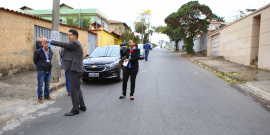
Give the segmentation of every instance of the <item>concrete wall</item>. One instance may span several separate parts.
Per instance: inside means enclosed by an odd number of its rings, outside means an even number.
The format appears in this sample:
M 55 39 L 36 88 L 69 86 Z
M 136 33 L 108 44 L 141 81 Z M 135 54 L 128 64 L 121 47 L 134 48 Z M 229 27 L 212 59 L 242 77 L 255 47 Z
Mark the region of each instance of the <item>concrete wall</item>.
M 0 34 L 1 39 L 0 50 L 0 76 L 7 76 L 16 73 L 17 71 L 22 72 L 29 71 L 29 69 L 33 69 L 34 65 L 33 61 L 34 49 L 34 25 L 41 26 L 45 28 L 51 29 L 52 25 L 51 21 L 47 21 L 32 17 L 27 16 L 12 12 L 13 11 L 0 10 L 1 25 L 0 26 L 1 31 Z M 60 32 L 67 33 L 69 29 L 76 29 L 79 34 L 79 39 L 78 39 L 81 43 L 84 49 L 84 54 L 88 53 L 87 52 L 87 43 L 88 31 L 86 30 L 78 29 L 70 26 L 60 25 Z
M 185 45 L 183 40 L 182 40 L 178 42 L 178 46 L 179 50 L 183 50 L 186 49 L 182 47 Z
M 259 68 L 270 69 L 270 4 L 269 7 L 261 12 L 260 32 L 259 39 L 259 53 L 258 66 Z M 255 45 L 257 39 L 255 38 L 254 37 L 252 41 Z M 257 36 L 255 32 L 253 32 L 255 37 Z M 256 25 L 256 22 L 254 22 L 254 25 Z M 257 29 L 253 30 L 256 31 L 256 30 Z M 254 44 L 253 46 L 255 46 Z
M 258 68 L 270 69 L 270 11 L 270 4 L 267 5 L 240 19 L 233 22 L 232 24 L 228 25 L 221 29 L 213 32 L 209 34 L 208 41 L 208 48 L 207 52 L 208 56 L 211 56 L 212 40 L 213 36 L 220 34 L 219 52 L 219 56 L 224 56 L 227 60 L 249 66 L 252 60 L 256 59 L 258 56 Z
M 202 51 L 207 50 L 207 38 L 208 38 L 207 34 L 205 34 L 197 38 L 193 41 L 194 43 L 194 44 L 193 48 L 195 52 L 199 52 Z

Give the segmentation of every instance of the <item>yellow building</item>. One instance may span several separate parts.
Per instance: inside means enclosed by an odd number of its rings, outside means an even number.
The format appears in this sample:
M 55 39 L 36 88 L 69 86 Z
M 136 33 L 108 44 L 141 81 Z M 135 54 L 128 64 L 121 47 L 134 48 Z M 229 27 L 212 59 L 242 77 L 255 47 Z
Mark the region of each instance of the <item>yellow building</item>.
M 119 45 L 121 43 L 121 39 L 119 35 L 115 33 L 109 33 L 108 31 L 104 30 L 102 30 L 102 28 L 98 30 L 92 30 L 90 31 L 97 34 L 97 47 L 100 46 L 115 45 Z

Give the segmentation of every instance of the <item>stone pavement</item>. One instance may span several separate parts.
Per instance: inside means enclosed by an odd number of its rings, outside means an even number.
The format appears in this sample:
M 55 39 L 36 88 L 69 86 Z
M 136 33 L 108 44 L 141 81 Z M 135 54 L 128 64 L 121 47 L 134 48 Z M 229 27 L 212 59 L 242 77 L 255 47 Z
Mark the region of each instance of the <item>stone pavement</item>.
M 19 104 L 32 98 L 37 99 L 37 71 L 35 70 L 33 71 L 32 71 L 16 75 L 8 77 L 1 77 L 0 80 L 0 103 L 1 101 L 0 108 L 0 114 L 3 109 L 6 109 L 14 105 Z M 65 77 L 64 70 L 61 70 L 61 74 L 60 81 L 57 83 L 50 83 L 50 92 L 51 92 L 65 86 Z
M 175 51 L 175 53 L 177 53 L 182 56 L 192 61 L 195 61 L 206 66 L 223 73 L 236 79 L 242 81 L 247 82 L 244 84 L 237 84 L 236 86 L 241 89 L 246 93 L 253 97 L 256 97 L 261 100 L 267 104 L 266 106 L 269 107 L 270 99 L 270 71 L 261 69 L 254 68 L 240 64 L 235 63 L 224 59 L 222 56 L 214 57 L 207 57 L 199 53 L 197 53 L 194 55 L 189 55 L 185 53 L 187 52 L 180 50 L 182 51 Z

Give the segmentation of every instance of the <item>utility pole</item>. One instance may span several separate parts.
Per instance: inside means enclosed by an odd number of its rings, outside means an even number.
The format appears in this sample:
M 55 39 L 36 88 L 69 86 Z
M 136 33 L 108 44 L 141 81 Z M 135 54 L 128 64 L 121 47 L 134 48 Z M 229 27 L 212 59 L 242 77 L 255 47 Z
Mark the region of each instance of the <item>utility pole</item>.
M 144 19 L 145 13 L 142 13 L 142 41 L 141 41 L 143 45 L 143 29 L 144 21 L 145 17 Z
M 142 19 L 142 45 L 143 43 L 143 24 L 144 24 Z
M 80 28 L 81 19 L 80 18 L 80 10 L 79 13 L 79 20 L 78 27 Z
M 51 39 L 59 41 L 59 26 L 60 10 L 60 0 L 53 0 L 53 4 L 52 19 L 52 24 Z M 51 48 L 53 53 L 52 62 L 51 60 L 52 66 L 51 75 L 53 83 L 55 83 L 59 82 L 60 70 L 59 64 L 60 60 L 59 53 L 59 48 L 57 46 L 53 46 L 52 44 Z

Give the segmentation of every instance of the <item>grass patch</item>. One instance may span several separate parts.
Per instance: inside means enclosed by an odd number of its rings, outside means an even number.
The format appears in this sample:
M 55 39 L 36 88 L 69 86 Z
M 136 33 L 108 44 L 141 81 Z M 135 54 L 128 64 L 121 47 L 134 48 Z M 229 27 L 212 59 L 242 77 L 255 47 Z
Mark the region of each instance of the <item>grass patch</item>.
M 240 72 L 226 72 L 226 73 L 231 75 L 234 76 L 237 74 L 240 74 Z
M 244 80 L 240 81 L 236 80 L 235 78 L 231 77 L 228 75 L 226 74 L 230 74 L 232 76 L 236 76 L 234 75 L 235 73 L 240 74 L 239 72 L 230 72 L 224 73 L 224 71 L 220 72 L 217 71 L 213 69 L 212 68 L 205 65 L 201 65 L 203 64 L 196 62 L 198 61 L 193 61 L 195 64 L 211 72 L 217 76 L 218 77 L 230 83 L 235 84 L 244 84 L 245 82 Z

